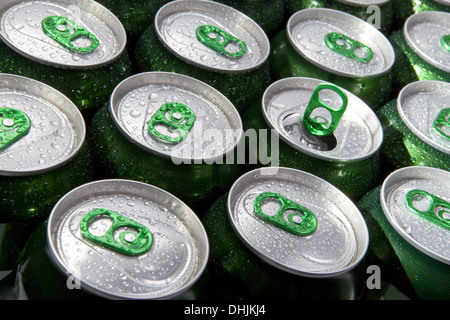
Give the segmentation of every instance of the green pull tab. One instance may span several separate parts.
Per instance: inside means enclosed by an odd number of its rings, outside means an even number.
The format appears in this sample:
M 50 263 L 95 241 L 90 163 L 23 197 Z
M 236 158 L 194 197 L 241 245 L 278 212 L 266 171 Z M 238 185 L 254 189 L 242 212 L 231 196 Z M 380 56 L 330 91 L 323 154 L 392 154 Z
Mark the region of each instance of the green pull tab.
M 450 52 L 450 33 L 449 35 L 445 35 L 441 37 L 441 45 L 445 51 Z
M 276 226 L 299 236 L 307 236 L 312 234 L 316 231 L 318 223 L 317 219 L 311 211 L 304 207 L 276 193 L 268 192 L 264 192 L 257 196 L 254 202 L 254 209 L 257 215 Z M 281 206 L 277 213 L 273 216 L 264 214 L 261 207 L 264 200 L 269 198 L 272 198 L 279 202 Z M 283 214 L 288 211 L 296 211 L 296 213 L 288 213 L 286 219 Z
M 0 108 L 0 151 L 4 150 L 16 142 L 20 139 L 28 134 L 31 127 L 31 122 L 27 115 L 23 112 L 19 110 L 3 107 L 5 108 Z
M 306 127 L 311 134 L 315 136 L 325 137 L 330 135 L 334 132 L 338 125 L 347 107 L 348 103 L 348 98 L 344 91 L 335 85 L 323 83 L 318 86 L 314 91 L 303 116 L 303 122 Z M 342 106 L 337 109 L 335 109 L 328 105 L 324 102 L 320 100 L 319 95 L 320 91 L 325 89 L 329 89 L 337 93 L 341 97 L 342 101 Z M 332 120 L 328 125 L 328 120 L 320 116 L 317 116 L 313 118 L 311 116 L 313 111 L 318 108 L 324 108 L 330 112 Z
M 148 132 L 157 138 L 170 143 L 179 143 L 185 138 L 192 128 L 196 119 L 194 112 L 188 107 L 180 103 L 173 102 L 167 103 L 161 106 L 148 122 Z M 178 136 L 174 137 L 169 136 L 162 133 L 154 126 L 158 124 L 164 125 L 170 129 L 174 129 L 178 134 Z
M 196 31 L 197 38 L 201 43 L 210 48 L 218 52 L 231 58 L 239 58 L 243 56 L 247 51 L 247 47 L 246 43 L 237 38 L 230 34 L 222 30 L 217 27 L 209 25 L 202 25 L 197 28 Z M 239 51 L 235 52 L 230 52 L 226 47 L 231 44 L 235 44 L 239 47 Z
M 406 203 L 407 207 L 415 213 L 424 218 L 437 225 L 446 229 L 450 230 L 450 203 L 428 192 L 419 189 L 415 189 L 410 191 L 406 194 Z M 421 210 L 416 207 L 415 202 L 424 202 L 427 207 L 425 210 Z
M 42 27 L 45 34 L 49 37 L 56 41 L 64 47 L 77 53 L 84 54 L 89 53 L 93 51 L 97 48 L 99 41 L 97 37 L 82 27 L 77 24 L 73 21 L 65 17 L 59 16 L 49 16 L 42 20 Z M 73 42 L 79 38 L 86 38 L 90 40 L 91 44 L 86 47 L 78 47 Z
M 433 128 L 437 133 L 443 137 L 448 140 L 450 140 L 450 108 L 445 108 L 440 111 L 440 112 L 436 118 L 433 123 Z M 448 128 L 445 131 L 444 128 Z
M 325 42 L 328 48 L 340 54 L 355 60 L 365 63 L 369 63 L 373 59 L 374 55 L 372 50 L 367 46 L 345 35 L 338 33 L 328 33 L 325 37 Z M 365 52 L 364 57 L 359 56 L 355 53 L 357 49 L 361 49 Z
M 84 238 L 89 241 L 100 245 L 119 253 L 131 256 L 135 256 L 144 254 L 151 248 L 153 241 L 153 236 L 147 227 L 135 221 L 125 217 L 113 211 L 105 209 L 94 209 L 85 214 L 81 221 L 80 226 L 81 233 Z M 95 236 L 90 233 L 89 228 L 92 220 L 103 216 L 112 219 L 112 225 L 104 235 L 100 236 Z M 119 232 L 118 239 L 114 236 Z

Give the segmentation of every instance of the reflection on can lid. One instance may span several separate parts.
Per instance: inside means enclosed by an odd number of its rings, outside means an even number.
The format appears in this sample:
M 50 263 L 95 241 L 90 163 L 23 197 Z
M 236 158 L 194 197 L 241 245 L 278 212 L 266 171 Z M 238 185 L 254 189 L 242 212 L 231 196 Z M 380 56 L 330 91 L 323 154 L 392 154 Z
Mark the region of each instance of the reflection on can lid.
M 303 276 L 321 278 L 334 276 L 347 272 L 356 266 L 364 256 L 368 245 L 368 231 L 362 216 L 354 204 L 339 190 L 327 182 L 311 174 L 291 168 L 271 167 L 253 170 L 240 177 L 231 188 L 228 198 L 228 214 L 233 228 L 245 245 L 263 260 L 284 271 Z M 283 218 L 293 226 L 304 227 L 305 235 L 300 235 L 280 226 Z M 278 213 L 275 222 L 262 219 L 259 211 L 270 217 Z M 302 219 L 309 220 L 302 226 Z M 262 196 L 264 199 L 258 203 Z
M 0 27 L 0 36 L 5 43 L 17 52 L 26 57 L 37 62 L 61 68 L 89 68 L 108 64 L 118 57 L 124 49 L 126 44 L 126 33 L 120 21 L 107 9 L 94 1 L 89 0 L 80 2 L 71 0 L 35 1 L 9 0 L 1 2 L 0 9 L 1 22 Z
M 446 72 L 450 72 L 450 55 L 443 40 L 450 32 L 450 13 L 434 11 L 428 11 L 415 14 L 409 17 L 405 23 L 403 30 L 403 33 L 406 40 L 411 49 L 421 58 L 435 67 Z
M 397 109 L 401 117 L 404 124 L 421 140 L 443 153 L 450 154 L 450 126 L 449 111 L 445 115 L 445 110 L 449 108 L 450 90 L 450 82 L 427 80 L 414 82 L 404 87 L 400 93 L 397 102 Z
M 380 197 L 383 210 L 388 220 L 394 229 L 408 242 L 420 251 L 437 260 L 450 265 L 450 242 L 448 241 L 450 234 L 450 229 L 445 227 L 418 214 L 417 211 L 425 212 L 432 211 L 436 218 L 441 217 L 441 220 L 446 220 L 447 225 L 450 218 L 450 183 L 450 172 L 435 168 L 419 166 L 413 166 L 400 169 L 390 174 L 382 185 Z M 422 196 L 415 198 L 413 206 L 419 210 L 412 210 L 412 205 L 408 205 L 408 197 L 411 192 L 417 193 Z M 431 199 L 442 199 L 437 202 Z
M 0 150 L 0 175 L 19 176 L 42 173 L 62 165 L 71 160 L 77 153 L 84 142 L 86 132 L 84 119 L 76 106 L 66 97 L 54 89 L 40 82 L 20 76 L 7 74 L 0 74 L 0 93 L 1 109 L 13 109 L 22 114 L 23 119 L 28 118 L 30 124 L 27 133 L 18 131 L 26 127 L 12 125 L 11 118 L 3 114 L 0 129 L 0 141 L 11 138 L 11 131 L 15 132 L 14 136 L 15 142 Z
M 155 26 L 158 37 L 173 54 L 187 62 L 208 70 L 219 72 L 245 72 L 260 67 L 268 58 L 270 45 L 267 37 L 263 30 L 251 19 L 247 16 L 231 7 L 216 2 L 194 1 L 173 1 L 160 8 L 155 17 Z
M 52 258 L 61 270 L 78 279 L 82 288 L 102 297 L 112 299 L 165 299 L 177 297 L 191 287 L 201 275 L 206 265 L 209 253 L 209 244 L 205 230 L 194 212 L 178 199 L 163 190 L 147 184 L 126 180 L 100 180 L 83 185 L 66 194 L 55 206 L 49 218 L 48 227 L 48 240 Z M 85 238 L 81 228 L 83 218 L 98 208 L 111 214 L 91 219 L 88 228 L 90 238 Z M 117 247 L 101 245 L 90 240 L 108 232 L 112 229 L 113 242 L 117 242 Z M 134 255 L 123 254 L 118 245 L 130 247 L 129 252 L 136 253 L 132 246 L 139 238 L 144 241 L 144 248 Z M 111 220 L 111 215 L 118 217 Z M 148 243 L 148 239 L 152 239 L 152 243 Z
M 386 37 L 370 24 L 352 15 L 336 10 L 321 8 L 314 8 L 301 10 L 291 16 L 287 24 L 287 33 L 290 42 L 299 54 L 313 64 L 331 73 L 352 78 L 375 77 L 389 72 L 395 60 L 395 55 L 392 46 Z M 352 55 L 345 55 L 329 46 L 326 40 L 328 34 L 342 34 L 342 39 L 337 43 L 344 49 L 352 50 Z M 373 58 L 367 58 L 373 54 Z M 347 39 L 351 39 L 350 43 Z M 358 57 L 363 59 L 355 59 Z

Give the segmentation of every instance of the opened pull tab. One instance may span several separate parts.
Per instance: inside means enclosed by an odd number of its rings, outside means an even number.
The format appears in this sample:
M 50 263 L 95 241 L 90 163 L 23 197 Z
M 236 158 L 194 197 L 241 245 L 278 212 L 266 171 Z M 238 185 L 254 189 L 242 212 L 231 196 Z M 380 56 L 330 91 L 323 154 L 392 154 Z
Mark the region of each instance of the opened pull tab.
M 307 236 L 312 234 L 316 231 L 318 223 L 316 216 L 311 211 L 304 207 L 276 193 L 268 192 L 264 192 L 257 196 L 254 202 L 254 209 L 257 215 L 276 226 L 299 236 Z M 275 215 L 267 215 L 262 210 L 263 203 L 269 198 L 279 202 L 281 206 Z M 288 212 L 290 211 L 296 211 L 294 212 Z
M 441 45 L 445 51 L 450 52 L 450 33 L 449 35 L 445 35 L 441 37 Z
M 131 256 L 137 256 L 145 253 L 151 248 L 153 241 L 153 236 L 147 227 L 135 221 L 121 215 L 113 211 L 105 209 L 94 209 L 85 214 L 81 220 L 80 227 L 82 237 L 89 241 L 100 245 L 119 253 Z M 112 219 L 112 224 L 106 233 L 100 236 L 92 235 L 89 229 L 89 227 L 95 218 L 101 218 L 102 216 Z
M 31 122 L 28 116 L 24 112 L 11 108 L 0 108 L 0 151 L 1 151 L 7 148 L 29 133 L 31 126 Z
M 77 53 L 84 54 L 89 53 L 95 50 L 99 44 L 98 38 L 93 34 L 77 24 L 73 21 L 65 17 L 59 16 L 49 16 L 42 20 L 42 27 L 45 34 L 66 48 Z M 80 38 L 90 39 L 90 45 L 85 47 L 80 47 L 75 45 L 73 42 Z
M 183 104 L 174 102 L 163 104 L 147 123 L 149 134 L 165 142 L 172 143 L 179 143 L 186 137 L 194 125 L 196 118 L 195 113 L 190 108 Z M 166 134 L 160 131 L 164 128 L 157 127 L 160 126 L 164 127 L 168 131 Z M 168 136 L 169 132 L 174 134 L 173 136 Z
M 335 85 L 323 83 L 318 85 L 314 91 L 303 116 L 303 122 L 308 131 L 315 136 L 323 137 L 331 135 L 337 127 L 348 105 L 348 98 L 344 91 Z M 342 105 L 337 109 L 334 108 L 328 105 L 319 98 L 320 90 L 328 89 L 337 93 L 342 100 Z M 324 108 L 331 114 L 331 120 L 329 123 L 326 118 L 319 116 L 312 117 L 313 111 L 319 108 Z
M 440 198 L 435 195 L 425 191 L 416 189 L 409 191 L 406 195 L 406 204 L 408 208 L 421 217 L 426 219 L 431 222 L 437 225 L 446 229 L 450 230 L 450 203 Z
M 365 63 L 369 63 L 373 59 L 374 55 L 372 50 L 367 46 L 345 35 L 338 33 L 328 33 L 325 37 L 325 42 L 328 48 L 340 54 L 355 60 Z M 357 54 L 359 50 L 362 54 Z
M 433 128 L 439 135 L 448 140 L 450 140 L 450 108 L 445 108 L 440 111 L 440 112 L 436 118 L 433 123 Z
M 202 25 L 197 28 L 196 31 L 197 38 L 201 43 L 210 48 L 218 52 L 231 58 L 239 58 L 243 56 L 247 51 L 247 46 L 245 42 L 224 31 L 217 27 L 209 25 Z M 226 47 L 231 48 L 232 44 L 236 46 L 240 49 L 236 52 L 232 52 Z

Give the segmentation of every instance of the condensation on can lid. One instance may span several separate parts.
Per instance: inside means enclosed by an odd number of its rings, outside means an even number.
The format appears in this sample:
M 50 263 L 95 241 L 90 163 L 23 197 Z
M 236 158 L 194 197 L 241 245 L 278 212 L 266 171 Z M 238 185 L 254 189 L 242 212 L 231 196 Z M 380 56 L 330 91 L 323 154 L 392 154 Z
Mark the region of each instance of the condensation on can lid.
M 421 58 L 435 67 L 446 72 L 450 72 L 450 52 L 442 47 L 442 38 L 449 35 L 450 25 L 450 13 L 434 11 L 426 11 L 411 15 L 406 21 L 403 30 L 404 37 L 410 48 Z
M 450 83 L 442 81 L 427 80 L 410 83 L 400 91 L 397 101 L 397 109 L 402 120 L 409 130 L 421 140 L 439 151 L 450 155 L 450 119 L 446 119 L 447 126 L 442 129 L 443 135 L 437 133 L 435 123 L 438 119 L 438 117 L 444 109 L 449 108 L 450 94 Z
M 179 199 L 159 188 L 140 182 L 120 179 L 116 180 L 101 180 L 88 183 L 70 191 L 56 204 L 49 217 L 47 238 L 51 257 L 62 272 L 79 280 L 82 288 L 96 295 L 111 299 L 166 299 L 178 297 L 192 286 L 202 274 L 209 256 L 209 244 L 206 232 L 196 214 Z M 148 252 L 135 256 L 126 255 L 101 245 L 96 244 L 83 237 L 80 228 L 83 217 L 92 210 L 99 208 L 110 210 L 147 228 L 153 237 L 153 242 Z M 99 217 L 89 224 L 89 232 L 97 236 L 114 228 L 114 224 L 105 217 Z M 118 242 L 121 234 L 130 230 L 117 228 L 114 240 Z
M 324 70 L 337 75 L 352 78 L 357 78 L 374 77 L 382 75 L 390 71 L 395 61 L 395 54 L 392 46 L 388 39 L 379 31 L 375 27 L 361 19 L 347 13 L 336 10 L 324 8 L 313 8 L 298 11 L 289 18 L 286 29 L 289 41 L 297 52 L 309 62 Z M 361 62 L 357 60 L 341 54 L 330 49 L 327 45 L 325 40 L 328 35 L 334 33 L 344 35 L 360 45 L 353 52 L 355 57 L 366 58 L 368 54 L 367 49 L 362 50 L 362 45 L 370 49 L 373 55 L 369 62 Z
M 352 201 L 336 188 L 324 180 L 305 172 L 289 168 L 275 167 L 267 167 L 251 171 L 238 178 L 230 190 L 228 198 L 228 215 L 232 226 L 238 236 L 248 248 L 263 260 L 280 269 L 293 274 L 315 278 L 324 278 L 336 276 L 347 272 L 354 268 L 364 257 L 368 247 L 368 230 L 362 215 Z M 276 226 L 262 219 L 255 213 L 254 204 L 257 197 L 264 192 L 276 193 L 310 210 L 315 216 L 317 220 L 317 229 L 313 234 L 305 236 L 299 236 Z M 262 209 L 268 214 L 279 209 L 274 202 L 268 201 Z
M 212 1 L 172 1 L 160 8 L 155 17 L 155 24 L 156 32 L 161 42 L 176 56 L 186 62 L 207 70 L 224 73 L 246 72 L 260 67 L 268 58 L 270 51 L 270 44 L 266 34 L 251 18 L 231 7 Z M 225 32 L 230 40 L 224 41 L 226 52 L 244 52 L 246 53 L 234 59 L 207 46 L 197 38 L 197 29 L 202 26 L 212 26 Z M 216 33 L 206 34 L 211 37 L 221 37 Z M 236 40 L 243 41 L 238 46 Z
M 84 120 L 78 108 L 65 96 L 53 88 L 38 81 L 20 76 L 8 74 L 0 74 L 0 95 L 1 107 L 19 110 L 29 118 L 31 125 L 28 133 L 13 144 L 0 152 L 0 175 L 9 176 L 21 176 L 38 174 L 52 170 L 70 161 L 78 152 L 85 141 L 86 129 Z M 3 135 L 0 128 L 0 141 Z
M 440 261 L 446 264 L 450 264 L 450 242 L 448 241 L 450 234 L 449 230 L 427 220 L 413 213 L 407 205 L 406 199 L 408 192 L 415 190 L 422 190 L 432 195 L 439 197 L 448 203 L 450 200 L 450 172 L 440 169 L 422 166 L 415 166 L 413 167 L 406 167 L 393 172 L 387 177 L 382 186 L 380 194 L 381 204 L 385 215 L 392 226 L 404 239 L 417 249 L 436 260 Z M 423 202 L 427 201 L 424 197 Z
M 316 139 L 307 132 L 302 120 L 303 116 L 314 91 L 319 85 L 327 82 L 318 79 L 299 77 L 292 77 L 279 80 L 271 84 L 266 90 L 262 99 L 262 113 L 268 125 L 277 131 L 283 141 L 293 148 L 313 157 L 328 161 L 341 161 L 360 160 L 370 157 L 380 149 L 383 139 L 383 129 L 375 113 L 359 98 L 346 90 L 341 88 L 348 98 L 348 106 L 342 117 L 329 142 Z M 322 90 L 318 98 L 332 107 L 340 106 L 339 96 L 330 90 Z M 317 108 L 318 114 L 327 119 L 330 115 L 324 108 Z
M 188 76 L 166 72 L 146 72 L 129 77 L 120 83 L 112 93 L 110 103 L 110 111 L 117 127 L 128 139 L 150 153 L 169 158 L 176 163 L 190 163 L 200 161 L 211 163 L 222 158 L 227 154 L 233 151 L 241 139 L 242 135 L 242 123 L 239 113 L 230 101 L 221 93 L 207 84 Z M 177 143 L 168 143 L 156 137 L 148 131 L 148 125 L 165 103 L 176 102 L 188 107 L 195 115 L 195 120 L 185 138 Z M 157 130 L 168 136 L 179 134 L 162 126 Z
M 118 18 L 103 6 L 91 0 L 82 1 L 66 0 L 39 0 L 35 1 L 7 0 L 0 3 L 0 37 L 7 45 L 20 54 L 34 61 L 59 68 L 78 68 L 83 69 L 103 66 L 112 62 L 124 51 L 126 43 L 126 35 L 125 30 Z M 53 25 L 53 35 L 58 34 L 63 36 L 66 31 L 75 36 L 69 40 L 64 40 L 59 36 L 59 42 L 46 33 L 42 23 L 49 17 L 61 17 L 68 20 L 67 24 Z M 72 44 L 74 48 L 89 48 L 93 41 L 87 35 L 92 36 L 98 40 L 99 45 L 84 53 L 74 51 L 63 44 Z

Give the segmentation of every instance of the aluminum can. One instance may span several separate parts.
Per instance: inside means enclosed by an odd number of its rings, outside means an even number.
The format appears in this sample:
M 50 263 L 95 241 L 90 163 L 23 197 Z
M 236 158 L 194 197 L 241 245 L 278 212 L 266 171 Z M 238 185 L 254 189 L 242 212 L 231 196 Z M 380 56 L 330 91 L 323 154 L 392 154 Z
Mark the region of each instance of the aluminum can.
M 420 12 L 429 11 L 435 11 L 450 12 L 450 1 L 446 0 L 405 0 L 403 1 L 393 1 L 394 15 L 394 20 L 395 22 L 394 27 L 401 28 L 407 19 L 412 15 Z
M 375 111 L 390 99 L 392 81 L 391 68 L 394 63 L 395 57 L 393 49 L 387 38 L 370 24 L 352 15 L 332 9 L 316 8 L 300 10 L 289 18 L 285 30 L 280 31 L 271 41 L 271 53 L 269 57 L 273 78 L 278 79 L 289 77 L 309 77 L 331 82 L 346 89 L 362 99 Z
M 450 261 L 449 222 L 450 203 L 449 172 L 440 169 L 422 166 L 413 166 L 396 170 L 387 177 L 383 184 L 371 191 L 357 203 L 368 225 L 371 242 L 366 257 L 367 262 L 379 267 L 382 278 L 392 283 L 400 290 L 411 299 L 432 300 L 449 300 Z
M 400 91 L 403 87 L 412 82 L 424 80 L 433 80 L 450 81 L 450 42 L 448 34 L 450 27 L 450 13 L 428 11 L 413 15 L 406 21 L 402 30 L 398 30 L 389 37 L 396 53 L 396 59 L 393 69 L 394 84 L 395 90 Z
M 318 79 L 294 77 L 278 80 L 268 87 L 263 97 L 261 104 L 255 104 L 243 115 L 244 129 L 246 133 L 253 129 L 261 136 L 265 130 L 271 130 L 271 138 L 266 140 L 258 138 L 259 148 L 267 148 L 272 163 L 264 163 L 264 153 L 254 148 L 250 149 L 248 163 L 256 163 L 260 166 L 273 165 L 277 160 L 280 166 L 293 168 L 309 172 L 326 180 L 334 185 L 352 199 L 356 200 L 378 184 L 380 172 L 380 157 L 379 152 L 383 139 L 383 131 L 380 123 L 374 112 L 360 99 L 346 90 L 335 86 L 334 90 L 341 91 L 342 95 L 347 97 L 348 102 L 333 132 L 327 136 L 321 136 L 307 130 L 308 125 L 305 120 L 307 113 L 314 106 L 311 116 L 316 117 L 322 117 L 330 123 L 340 116 L 323 109 L 324 104 L 319 104 L 314 96 L 319 93 L 320 100 L 334 109 L 340 108 L 342 103 L 336 92 L 322 87 L 333 84 Z M 278 147 L 272 142 L 277 138 Z
M 305 172 L 288 168 L 278 167 L 275 174 L 272 168 L 261 168 L 247 172 L 238 179 L 227 194 L 221 197 L 211 208 L 202 220 L 210 240 L 210 253 L 209 272 L 216 277 L 212 284 L 221 291 L 216 294 L 227 294 L 227 298 L 240 299 L 288 300 L 301 299 L 317 299 L 350 300 L 358 298 L 362 287 L 360 270 L 368 245 L 368 231 L 362 216 L 352 201 L 336 188 L 324 180 Z
M 450 87 L 450 83 L 441 81 L 426 80 L 414 82 L 406 86 L 399 94 L 398 98 L 390 102 L 377 112 L 385 134 L 384 141 L 380 151 L 383 165 L 387 172 L 403 167 L 421 165 L 438 168 L 450 171 L 450 127 L 449 116 L 450 110 L 448 106 Z
M 50 85 L 71 99 L 82 112 L 87 121 L 98 108 L 100 104 L 107 100 L 115 86 L 122 80 L 131 74 L 131 61 L 125 48 L 126 42 L 126 33 L 120 21 L 106 8 L 91 0 L 83 1 L 61 0 L 43 1 L 4 0 L 0 5 L 0 18 L 2 22 L 0 26 L 0 72 L 22 75 Z
M 104 178 L 120 178 L 141 181 L 160 187 L 180 198 L 188 204 L 194 206 L 202 206 L 220 190 L 226 190 L 241 173 L 241 164 L 233 161 L 234 151 L 242 136 L 242 121 L 238 112 L 227 98 L 209 85 L 188 76 L 164 72 L 149 72 L 135 75 L 126 79 L 117 86 L 113 93 L 109 104 L 102 107 L 92 120 L 90 128 L 89 141 L 97 168 Z
M 260 98 L 265 89 L 270 83 L 270 69 L 268 61 L 270 46 L 267 36 L 258 24 L 247 16 L 233 8 L 213 1 L 173 1 L 162 7 L 156 15 L 154 23 L 145 30 L 138 41 L 135 52 L 135 58 L 140 72 L 156 71 L 172 72 L 189 76 L 209 84 L 227 97 L 240 112 Z M 223 42 L 216 41 L 223 38 Z
M 18 270 L 18 299 L 37 300 L 88 298 L 92 297 L 121 300 L 178 299 L 190 293 L 202 275 L 209 257 L 209 244 L 207 235 L 197 215 L 185 204 L 177 198 L 163 190 L 137 181 L 115 179 L 94 181 L 74 189 L 65 195 L 55 206 L 44 229 L 36 239 L 26 244 L 23 260 Z M 42 274 L 43 266 L 49 266 L 46 274 Z M 70 288 L 69 283 L 79 287 Z

